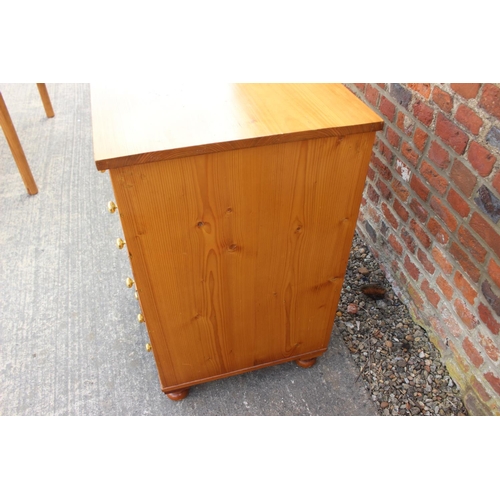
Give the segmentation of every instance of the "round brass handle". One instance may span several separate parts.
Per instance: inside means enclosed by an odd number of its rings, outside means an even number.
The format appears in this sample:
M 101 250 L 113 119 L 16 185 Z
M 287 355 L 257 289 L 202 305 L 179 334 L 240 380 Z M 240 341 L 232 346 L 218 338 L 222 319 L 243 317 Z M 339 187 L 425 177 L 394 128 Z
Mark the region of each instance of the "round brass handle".
M 137 291 L 136 290 L 134 294 L 137 301 L 138 299 L 139 301 L 139 296 Z
M 144 317 L 140 312 L 137 316 L 138 321 L 139 323 L 143 323 L 144 321 Z
M 146 351 L 150 352 L 152 349 L 152 348 L 151 344 L 147 343 L 145 345 Z
M 118 249 L 122 249 L 125 245 L 125 241 L 120 238 L 117 238 L 116 243 L 116 245 Z
M 109 201 L 107 207 L 107 208 L 110 213 L 114 213 L 115 212 L 117 208 L 116 204 L 112 201 Z
M 126 280 L 126 286 L 129 288 L 131 288 L 134 284 L 135 283 L 134 280 L 132 280 L 129 276 Z

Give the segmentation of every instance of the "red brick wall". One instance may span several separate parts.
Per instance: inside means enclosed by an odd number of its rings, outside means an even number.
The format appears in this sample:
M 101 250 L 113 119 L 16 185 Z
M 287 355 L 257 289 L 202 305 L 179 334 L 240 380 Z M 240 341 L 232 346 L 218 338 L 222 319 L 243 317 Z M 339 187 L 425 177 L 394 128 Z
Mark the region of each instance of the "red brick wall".
M 438 84 L 421 83 L 417 84 L 349 84 L 345 85 L 385 119 L 385 129 L 378 133 L 373 152 L 357 230 L 373 251 L 400 297 L 408 306 L 415 320 L 426 329 L 431 339 L 441 352 L 451 375 L 462 389 L 465 404 L 471 414 L 500 414 L 500 84 Z

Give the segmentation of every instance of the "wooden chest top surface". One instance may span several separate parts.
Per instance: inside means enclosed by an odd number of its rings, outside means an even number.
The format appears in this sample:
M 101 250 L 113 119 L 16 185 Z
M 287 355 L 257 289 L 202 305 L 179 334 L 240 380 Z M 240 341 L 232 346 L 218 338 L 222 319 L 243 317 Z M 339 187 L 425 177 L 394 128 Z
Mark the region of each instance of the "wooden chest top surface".
M 382 119 L 341 84 L 236 84 L 188 83 L 168 84 L 162 83 L 137 85 L 119 83 L 115 84 L 91 84 L 91 98 L 94 156 L 97 168 L 101 170 L 195 155 L 315 138 L 345 135 L 380 130 L 383 125 Z

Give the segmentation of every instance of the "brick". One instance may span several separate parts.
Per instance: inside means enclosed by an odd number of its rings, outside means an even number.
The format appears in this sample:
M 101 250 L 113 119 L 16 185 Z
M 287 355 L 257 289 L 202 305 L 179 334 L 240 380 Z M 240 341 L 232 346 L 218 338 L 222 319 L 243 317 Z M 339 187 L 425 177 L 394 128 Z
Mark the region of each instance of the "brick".
M 440 297 L 438 293 L 430 286 L 428 281 L 424 280 L 421 285 L 421 288 L 425 295 L 428 301 L 436 308 L 440 300 Z
M 448 330 L 454 337 L 459 338 L 463 335 L 463 328 L 458 323 L 450 312 L 446 307 L 443 307 L 440 312 L 441 314 L 441 319 L 444 323 L 448 329 Z
M 378 193 L 376 191 L 371 184 L 368 184 L 367 191 L 367 195 L 368 197 L 373 203 L 378 204 L 380 198 Z
M 432 262 L 428 258 L 426 253 L 419 248 L 417 250 L 417 257 L 427 272 L 432 275 L 435 271 L 435 267 Z
M 386 88 L 386 84 L 384 83 L 377 83 L 378 86 L 383 90 L 387 89 Z
M 483 385 L 477 380 L 475 376 L 471 375 L 470 379 L 470 383 L 475 392 L 476 392 L 484 402 L 488 402 L 491 398 L 491 397 L 487 392 Z M 477 410 L 473 413 L 476 415 L 478 414 Z
M 413 141 L 417 149 L 419 149 L 422 153 L 425 148 L 429 135 L 422 129 L 418 127 L 415 131 L 414 136 L 414 141 Z
M 495 85 L 491 84 L 484 84 L 482 96 L 481 97 L 479 103 L 480 106 L 493 116 L 498 119 L 500 119 L 500 88 Z
M 389 228 L 385 223 L 383 220 L 380 225 L 380 231 L 383 236 L 386 237 L 388 232 Z
M 397 240 L 393 234 L 391 234 L 388 239 L 388 241 L 390 245 L 394 250 L 397 254 L 401 256 L 403 252 L 403 248 L 401 244 Z
M 472 141 L 468 150 L 467 157 L 474 169 L 483 177 L 488 176 L 491 172 L 496 161 L 496 157 L 487 149 L 479 144 L 475 141 Z
M 431 240 L 425 231 L 422 227 L 417 221 L 413 220 L 410 223 L 410 227 L 419 241 L 420 241 L 425 248 L 429 248 L 431 244 Z
M 447 200 L 451 207 L 463 218 L 467 217 L 470 212 L 470 208 L 468 202 L 463 199 L 463 197 L 452 188 L 450 188 L 447 198 Z
M 366 85 L 365 83 L 354 83 L 354 86 L 358 88 L 360 91 L 364 92 Z
M 479 132 L 483 123 L 483 121 L 480 116 L 475 113 L 471 108 L 461 103 L 458 108 L 455 115 L 456 120 L 463 125 L 474 134 L 477 135 Z
M 367 210 L 367 215 L 369 215 L 365 218 L 369 220 L 378 224 L 380 221 L 380 216 L 378 212 L 373 206 L 369 206 Z
M 409 217 L 409 213 L 399 201 L 400 200 L 395 199 L 393 203 L 393 207 L 396 212 L 402 220 L 406 222 L 407 221 Z
M 389 167 L 382 162 L 376 155 L 376 154 L 372 152 L 371 162 L 383 179 L 388 180 L 388 181 L 392 179 L 392 173 Z
M 467 249 L 469 254 L 476 260 L 480 263 L 483 263 L 486 255 L 487 251 L 483 246 L 470 232 L 466 227 L 462 225 L 457 232 L 459 240 L 466 249 Z
M 484 374 L 485 379 L 489 382 L 491 386 L 495 391 L 496 393 L 500 395 L 500 378 L 491 372 L 488 372 Z
M 438 242 L 444 245 L 449 241 L 449 237 L 446 231 L 434 218 L 430 218 L 429 222 L 428 222 L 427 226 L 430 232 L 435 238 Z
M 424 302 L 419 292 L 410 284 L 407 285 L 407 290 L 410 297 L 419 310 L 422 310 L 424 307 Z
M 392 192 L 386 184 L 380 179 L 376 182 L 376 186 L 381 195 L 387 200 L 391 199 L 393 194 Z
M 472 343 L 467 336 L 462 342 L 462 346 L 465 352 L 476 368 L 477 368 L 483 364 L 484 360 L 479 352 Z
M 420 122 L 426 126 L 430 126 L 433 120 L 434 116 L 434 110 L 428 105 L 421 101 L 416 101 L 412 107 L 414 115 Z
M 480 318 L 493 334 L 498 335 L 500 331 L 500 323 L 496 321 L 493 315 L 487 306 L 481 303 L 478 307 L 478 311 L 480 316 Z
M 380 93 L 379 92 L 376 88 L 369 84 L 367 84 L 365 92 L 366 100 L 371 104 L 376 107 Z
M 393 159 L 394 155 L 390 148 L 381 140 L 378 143 L 378 148 L 380 152 L 385 158 L 387 160 L 388 164 L 392 164 Z
M 401 231 L 401 237 L 403 240 L 406 246 L 411 253 L 415 253 L 416 248 L 416 244 L 412 236 L 403 228 Z
M 495 253 L 496 255 L 500 257 L 500 234 L 481 216 L 476 212 L 472 216 L 469 223 L 470 227 L 480 236 Z
M 406 85 L 409 86 L 407 87 L 413 90 L 414 90 L 427 99 L 430 97 L 431 89 L 431 85 L 428 83 L 410 83 Z
M 382 203 L 381 207 L 384 214 L 385 218 L 391 225 L 394 229 L 397 229 L 399 225 L 398 221 L 389 208 L 385 203 Z
M 488 281 L 484 281 L 481 286 L 481 290 L 488 303 L 496 314 L 500 317 L 500 296 L 496 295 Z
M 493 179 L 492 184 L 492 185 L 496 190 L 499 194 L 500 192 L 500 170 L 495 176 Z
M 365 228 L 368 234 L 374 243 L 375 241 L 376 243 L 377 237 L 376 232 L 373 227 L 372 227 L 368 221 L 365 221 Z
M 404 266 L 405 268 L 408 272 L 411 277 L 416 281 L 418 280 L 420 273 L 416 265 L 412 263 L 408 256 L 406 255 L 404 259 Z
M 495 127 L 491 127 L 491 129 L 490 130 L 486 136 L 486 141 L 489 145 L 490 144 L 496 148 L 496 149 L 500 150 L 500 128 Z
M 439 287 L 448 301 L 452 298 L 454 290 L 453 288 L 446 279 L 441 276 L 437 276 L 436 283 Z
M 415 175 L 412 175 L 411 181 L 410 182 L 410 186 L 413 190 L 423 201 L 427 201 L 430 191 L 428 187 Z
M 423 161 L 420 167 L 420 173 L 427 181 L 439 194 L 443 195 L 446 191 L 448 187 L 448 181 L 442 176 L 427 162 Z
M 450 174 L 450 178 L 461 191 L 469 198 L 474 189 L 477 182 L 477 177 L 462 163 L 458 160 L 455 160 L 452 167 Z
M 480 83 L 452 83 L 451 88 L 457 93 L 466 99 L 472 99 L 476 97 L 478 92 L 481 85 Z
M 379 111 L 385 116 L 392 122 L 394 119 L 396 115 L 396 108 L 394 104 L 384 96 L 382 96 L 380 100 Z
M 389 142 L 394 148 L 398 148 L 401 141 L 401 137 L 400 134 L 393 129 L 391 127 L 387 126 L 386 131 L 386 136 Z
M 500 266 L 492 259 L 490 259 L 488 266 L 488 274 L 489 276 L 500 289 Z
M 368 179 L 374 181 L 375 177 L 376 177 L 376 173 L 372 166 L 370 164 L 368 170 L 367 175 Z
M 411 171 L 409 167 L 402 161 L 398 158 L 396 161 L 395 165 L 395 169 L 398 174 L 402 177 L 404 181 L 408 181 L 410 179 Z
M 401 152 L 406 159 L 414 166 L 416 165 L 420 156 L 418 152 L 414 150 L 410 144 L 406 142 L 403 142 L 403 144 L 401 148 Z
M 436 196 L 432 196 L 430 200 L 430 205 L 433 209 L 435 213 L 445 224 L 453 233 L 457 227 L 457 223 L 456 219 L 452 214 Z
M 441 113 L 439 113 L 437 119 L 435 132 L 440 138 L 458 154 L 463 154 L 468 143 L 468 135 L 458 127 Z
M 453 267 L 446 256 L 439 248 L 435 247 L 431 250 L 432 256 L 433 256 L 435 261 L 440 267 L 445 274 L 450 275 L 453 269 Z
M 432 95 L 432 100 L 444 111 L 448 113 L 452 110 L 453 106 L 453 99 L 451 95 L 443 90 L 436 86 L 433 90 Z
M 391 184 L 391 187 L 393 191 L 402 201 L 406 201 L 407 200 L 409 196 L 409 192 L 408 188 L 397 179 L 394 179 Z
M 447 169 L 450 163 L 450 157 L 448 152 L 435 141 L 433 141 L 429 149 L 428 153 L 428 157 L 439 167 L 443 169 Z
M 473 305 L 476 298 L 478 294 L 476 290 L 472 287 L 463 275 L 458 271 L 454 274 L 454 282 L 456 286 L 460 291 L 469 304 Z
M 396 123 L 399 129 L 403 131 L 407 136 L 411 137 L 414 131 L 415 127 L 415 123 L 413 119 L 401 112 L 398 112 L 397 120 Z
M 413 198 L 410 203 L 410 207 L 413 212 L 419 220 L 420 222 L 425 223 L 428 217 L 428 213 L 426 209 L 418 202 L 416 198 Z
M 407 89 L 399 83 L 391 83 L 390 86 L 389 92 L 395 101 L 406 109 L 408 109 L 409 105 L 411 101 L 412 95 L 411 91 Z
M 466 252 L 461 249 L 455 242 L 452 242 L 449 250 L 451 255 L 455 258 L 457 262 L 472 280 L 476 283 L 479 281 L 480 273 L 479 269 L 473 264 Z
M 495 344 L 489 336 L 486 336 L 479 332 L 479 342 L 483 348 L 490 359 L 496 362 L 500 359 L 500 350 Z
M 480 187 L 474 200 L 480 209 L 496 224 L 500 219 L 500 200 L 484 185 Z

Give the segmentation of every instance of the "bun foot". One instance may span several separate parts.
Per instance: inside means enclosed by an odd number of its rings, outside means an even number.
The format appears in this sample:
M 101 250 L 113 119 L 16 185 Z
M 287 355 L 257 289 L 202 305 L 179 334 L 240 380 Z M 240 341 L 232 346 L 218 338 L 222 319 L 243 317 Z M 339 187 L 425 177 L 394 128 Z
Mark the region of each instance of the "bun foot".
M 189 393 L 190 388 L 186 388 L 166 393 L 167 397 L 172 400 L 174 401 L 178 401 L 183 399 L 187 397 Z
M 315 365 L 316 361 L 316 358 L 311 358 L 313 359 L 301 360 L 296 360 L 296 364 L 300 367 L 305 368 L 309 368 Z

